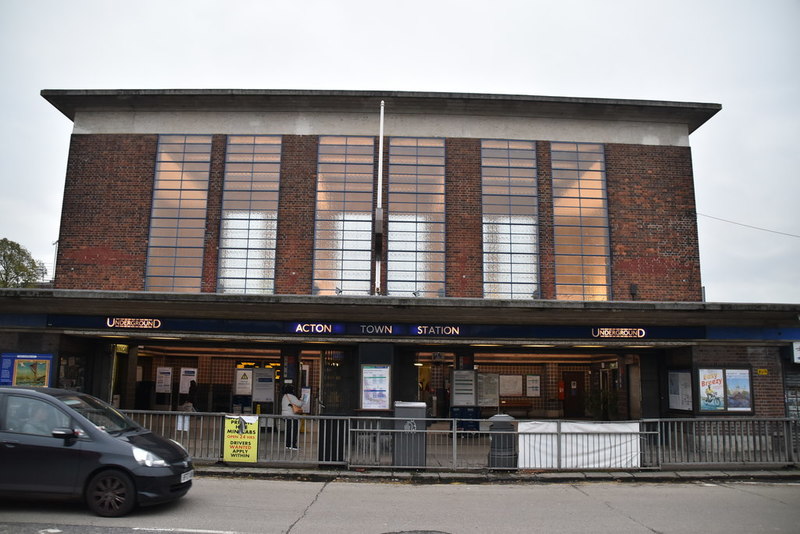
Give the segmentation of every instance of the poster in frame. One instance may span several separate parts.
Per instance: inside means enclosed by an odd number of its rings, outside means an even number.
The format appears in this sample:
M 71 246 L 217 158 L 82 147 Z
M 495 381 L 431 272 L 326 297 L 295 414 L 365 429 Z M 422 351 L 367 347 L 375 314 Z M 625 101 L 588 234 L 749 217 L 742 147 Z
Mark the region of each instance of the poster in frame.
M 10 385 L 30 387 L 52 387 L 53 371 L 53 354 L 17 354 L 3 353 L 2 358 L 2 369 L 0 379 L 0 385 Z

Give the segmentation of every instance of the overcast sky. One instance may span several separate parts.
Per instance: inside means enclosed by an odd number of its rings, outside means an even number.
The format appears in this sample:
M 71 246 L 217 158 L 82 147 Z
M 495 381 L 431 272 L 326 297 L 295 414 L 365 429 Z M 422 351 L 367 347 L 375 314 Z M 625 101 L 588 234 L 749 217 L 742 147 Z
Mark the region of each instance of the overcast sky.
M 52 269 L 72 123 L 38 95 L 41 89 L 158 89 L 187 88 L 326 89 L 432 91 L 636 99 L 720 103 L 724 109 L 691 136 L 703 280 L 708 302 L 800 302 L 800 28 L 800 0 L 541 1 L 467 0 L 340 1 L 133 0 L 1 0 L 0 5 L 0 64 L 2 68 L 0 140 L 0 235 L 22 244 Z

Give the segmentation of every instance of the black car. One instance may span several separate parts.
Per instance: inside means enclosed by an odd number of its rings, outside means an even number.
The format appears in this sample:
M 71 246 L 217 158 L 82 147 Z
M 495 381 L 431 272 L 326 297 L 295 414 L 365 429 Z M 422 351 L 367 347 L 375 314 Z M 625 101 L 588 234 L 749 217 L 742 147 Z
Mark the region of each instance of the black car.
M 113 517 L 125 515 L 138 505 L 149 505 L 180 498 L 190 489 L 194 472 L 192 462 L 186 450 L 177 442 L 163 438 L 142 427 L 106 403 L 92 396 L 74 391 L 45 388 L 0 387 L 0 494 L 19 496 L 83 498 L 90 509 L 100 516 Z

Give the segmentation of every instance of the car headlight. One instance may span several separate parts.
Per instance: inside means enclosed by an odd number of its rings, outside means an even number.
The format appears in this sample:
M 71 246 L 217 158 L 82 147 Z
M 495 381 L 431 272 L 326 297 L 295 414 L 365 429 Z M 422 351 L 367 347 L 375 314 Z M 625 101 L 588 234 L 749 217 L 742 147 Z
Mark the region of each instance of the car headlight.
M 158 456 L 150 452 L 135 446 L 132 446 L 133 455 L 136 461 L 141 465 L 149 467 L 164 467 L 168 465 L 167 462 Z

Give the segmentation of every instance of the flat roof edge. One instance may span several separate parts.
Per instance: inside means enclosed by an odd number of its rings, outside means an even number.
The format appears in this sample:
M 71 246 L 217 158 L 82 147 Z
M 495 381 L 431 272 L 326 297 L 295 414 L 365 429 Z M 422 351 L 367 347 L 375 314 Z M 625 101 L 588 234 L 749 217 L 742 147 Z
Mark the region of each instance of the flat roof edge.
M 389 106 L 399 109 L 410 106 L 440 109 L 446 113 L 475 113 L 481 110 L 498 113 L 528 111 L 554 116 L 572 117 L 600 115 L 610 117 L 619 114 L 625 116 L 635 115 L 654 120 L 686 123 L 691 133 L 721 110 L 722 105 L 714 103 L 548 96 L 511 94 L 356 90 L 226 89 L 43 89 L 39 94 L 71 120 L 79 109 L 186 109 L 207 107 L 232 108 L 292 107 L 299 103 L 321 107 L 327 104 L 337 108 L 362 110 L 383 99 Z

